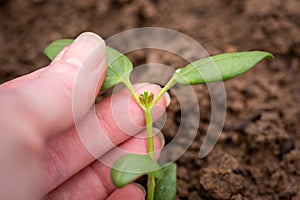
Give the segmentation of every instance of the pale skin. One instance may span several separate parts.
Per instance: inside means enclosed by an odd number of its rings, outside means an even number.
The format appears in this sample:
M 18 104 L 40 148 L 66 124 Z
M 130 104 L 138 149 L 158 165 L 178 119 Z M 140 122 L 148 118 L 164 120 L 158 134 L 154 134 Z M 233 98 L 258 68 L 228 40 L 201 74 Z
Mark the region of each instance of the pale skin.
M 87 199 L 91 200 L 96 199 L 120 200 L 124 199 L 141 200 L 146 198 L 144 192 L 137 184 L 130 184 L 120 189 L 115 188 L 110 179 L 110 167 L 98 161 L 88 150 L 86 146 L 93 145 L 93 151 L 97 156 L 112 160 L 116 159 L 116 147 L 103 144 L 107 141 L 98 141 L 96 136 L 91 136 L 83 143 L 74 124 L 74 116 L 83 123 L 80 125 L 88 130 L 92 129 L 86 119 L 92 112 L 95 98 L 104 79 L 107 64 L 103 46 L 103 40 L 97 35 L 90 33 L 84 33 L 76 39 L 72 45 L 64 49 L 50 65 L 32 73 L 0 85 L 0 125 L 1 129 L 0 140 L 0 199 L 67 199 L 78 200 Z M 144 129 L 145 121 L 143 112 L 132 97 L 128 91 L 122 91 L 112 98 L 109 96 L 95 105 L 98 122 L 102 129 L 101 134 L 109 138 L 112 143 L 129 152 L 147 154 L 147 141 Z M 76 104 L 78 113 L 74 114 L 74 85 L 80 69 L 87 67 L 87 62 L 90 73 L 82 80 L 86 86 L 82 92 L 84 94 L 91 89 L 93 95 L 84 95 L 84 101 Z M 139 84 L 135 86 L 137 93 L 141 93 L 146 90 L 157 95 L 161 89 L 156 85 L 150 84 Z M 158 103 L 158 109 L 153 109 L 153 120 L 158 119 L 163 113 L 168 103 L 167 98 L 161 98 Z M 159 152 L 165 142 L 160 133 L 154 137 L 154 148 Z M 114 111 L 119 109 L 123 111 L 116 117 Z M 118 127 L 121 120 L 122 128 Z M 114 112 L 112 111 L 112 100 Z

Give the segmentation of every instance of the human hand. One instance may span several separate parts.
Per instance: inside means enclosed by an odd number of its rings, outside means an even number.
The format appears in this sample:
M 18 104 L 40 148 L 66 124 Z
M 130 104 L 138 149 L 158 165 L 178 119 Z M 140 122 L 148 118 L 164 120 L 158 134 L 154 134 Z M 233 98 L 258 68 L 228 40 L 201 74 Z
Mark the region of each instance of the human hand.
M 125 90 L 107 97 L 94 106 L 94 100 L 104 79 L 107 66 L 104 41 L 97 35 L 90 33 L 84 33 L 77 38 L 74 43 L 64 49 L 50 65 L 30 74 L 0 85 L 0 125 L 1 129 L 0 140 L 0 199 L 39 199 L 43 197 L 47 199 L 70 199 L 75 200 L 90 199 L 108 199 L 112 200 L 127 199 L 144 199 L 144 194 L 140 187 L 134 184 L 130 184 L 121 189 L 116 189 L 110 181 L 110 166 L 100 162 L 96 159 L 112 162 L 123 153 L 117 149 L 135 153 L 147 153 L 147 140 L 144 136 L 144 116 L 142 111 L 131 96 L 129 92 Z M 163 113 L 169 102 L 168 98 L 162 98 L 158 103 L 157 109 L 153 109 L 153 120 L 158 119 Z M 160 91 L 159 86 L 150 84 L 137 84 L 136 88 L 137 92 L 150 91 L 156 94 Z M 162 136 L 159 132 L 154 138 L 155 149 L 159 151 L 165 142 Z M 93 123 L 94 116 L 98 123 Z M 136 134 L 139 137 L 131 137 Z

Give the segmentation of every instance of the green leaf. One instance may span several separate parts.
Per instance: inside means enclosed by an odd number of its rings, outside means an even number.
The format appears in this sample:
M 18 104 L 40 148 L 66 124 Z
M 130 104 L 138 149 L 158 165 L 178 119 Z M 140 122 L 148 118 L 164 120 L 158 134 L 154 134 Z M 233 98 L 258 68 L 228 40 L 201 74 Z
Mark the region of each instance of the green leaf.
M 133 68 L 133 64 L 131 62 L 127 57 L 116 50 L 110 47 L 106 46 L 106 53 L 107 57 L 108 65 L 107 71 L 105 79 L 101 88 L 102 91 L 108 89 L 121 82 L 128 82 L 130 74 Z M 75 40 L 71 39 L 62 39 L 52 42 L 44 51 L 44 52 L 48 57 L 52 61 L 59 53 L 64 47 L 70 44 Z
M 120 157 L 114 164 L 111 171 L 111 179 L 114 185 L 118 188 L 122 187 L 138 178 L 139 177 L 143 175 L 150 174 L 154 176 L 156 178 L 160 178 L 164 175 L 163 174 L 162 170 L 158 163 L 157 163 L 147 155 L 127 154 L 125 155 Z
M 224 81 L 235 77 L 245 72 L 251 68 L 259 62 L 264 59 L 273 59 L 274 57 L 273 55 L 267 52 L 257 51 L 253 51 L 251 52 L 247 52 L 227 53 L 214 56 L 202 59 L 194 62 L 190 64 L 183 68 L 176 70 L 173 78 L 177 83 L 184 84 L 200 84 L 219 81 Z
M 121 82 L 127 82 L 129 79 L 130 74 L 133 68 L 133 64 L 131 62 L 127 57 L 116 50 L 112 48 L 107 46 L 106 48 L 106 52 L 108 61 L 108 67 L 105 79 L 103 84 L 101 88 L 101 90 L 106 90 Z
M 51 43 L 44 51 L 44 53 L 50 60 L 54 60 L 54 59 L 64 47 L 72 43 L 73 41 L 73 39 L 59 39 L 61 40 L 57 40 Z
M 157 180 L 155 190 L 155 200 L 162 200 L 160 199 L 167 200 L 174 200 L 176 195 L 176 168 L 177 168 L 175 163 L 171 163 L 171 164 L 164 168 L 163 169 L 164 177 L 161 179 Z

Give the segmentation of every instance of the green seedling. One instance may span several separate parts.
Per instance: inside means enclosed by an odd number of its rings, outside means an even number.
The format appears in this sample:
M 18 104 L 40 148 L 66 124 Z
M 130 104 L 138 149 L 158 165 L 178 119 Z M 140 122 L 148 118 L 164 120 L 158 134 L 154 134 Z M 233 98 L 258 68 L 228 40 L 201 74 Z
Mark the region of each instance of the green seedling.
M 162 89 L 158 95 L 145 91 L 141 94 L 136 93 L 129 77 L 133 69 L 133 65 L 127 57 L 116 50 L 106 46 L 106 51 L 108 62 L 108 67 L 105 79 L 101 89 L 103 91 L 109 89 L 119 83 L 123 83 L 131 93 L 137 103 L 144 112 L 148 139 L 148 155 L 127 154 L 122 156 L 115 162 L 111 171 L 111 177 L 112 181 L 117 188 L 122 187 L 131 182 L 144 175 L 148 175 L 147 192 L 147 200 L 171 200 L 175 198 L 176 192 L 176 164 L 172 163 L 163 167 L 158 164 L 154 159 L 154 150 L 151 113 L 153 108 L 159 100 L 170 88 L 176 84 L 190 85 L 207 83 L 212 82 L 224 81 L 235 77 L 245 72 L 254 66 L 263 59 L 274 59 L 273 55 L 267 52 L 258 51 L 231 53 L 227 53 L 205 58 L 191 63 L 183 68 L 177 69 L 166 85 Z M 62 49 L 74 41 L 71 39 L 62 39 L 54 42 L 47 47 L 44 52 L 52 61 Z

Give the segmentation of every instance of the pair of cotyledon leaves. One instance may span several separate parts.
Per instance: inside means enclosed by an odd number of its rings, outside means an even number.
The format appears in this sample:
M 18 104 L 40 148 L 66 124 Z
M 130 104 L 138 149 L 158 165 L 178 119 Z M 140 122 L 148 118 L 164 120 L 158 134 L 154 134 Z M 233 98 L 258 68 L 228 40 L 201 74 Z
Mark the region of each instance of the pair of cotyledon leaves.
M 238 75 L 243 73 L 251 68 L 260 61 L 264 59 L 274 59 L 273 55 L 267 52 L 257 51 L 252 51 L 250 52 L 246 52 L 226 53 L 202 59 L 194 62 L 180 69 L 176 70 L 172 78 L 176 83 L 183 84 L 201 84 L 219 81 L 224 81 L 233 78 Z M 130 73 L 133 69 L 133 65 L 127 57 L 116 50 L 107 46 L 106 48 L 106 52 L 108 63 L 107 73 L 103 84 L 100 90 L 106 90 L 121 82 L 129 80 Z M 62 39 L 51 43 L 45 50 L 44 52 L 52 61 L 62 49 L 74 41 L 71 39 Z
M 183 68 L 176 70 L 172 78 L 175 83 L 184 84 L 201 84 L 219 81 L 225 81 L 243 73 L 251 68 L 263 59 L 274 59 L 273 55 L 267 52 L 257 51 L 250 52 L 226 53 L 202 59 L 191 63 Z M 174 199 L 176 192 L 176 165 L 172 164 L 162 169 L 156 162 L 146 155 L 127 154 L 118 159 L 115 163 L 111 172 L 111 178 L 116 187 L 121 187 L 131 182 L 142 175 L 149 174 L 158 179 L 157 185 L 155 191 L 155 197 L 166 199 Z M 129 80 L 130 74 L 133 68 L 133 65 L 129 59 L 124 55 L 112 48 L 106 46 L 106 52 L 108 63 L 107 72 L 101 90 L 106 90 L 121 82 L 125 82 Z M 44 52 L 52 61 L 62 49 L 74 41 L 71 39 L 62 39 L 54 42 L 47 47 Z

